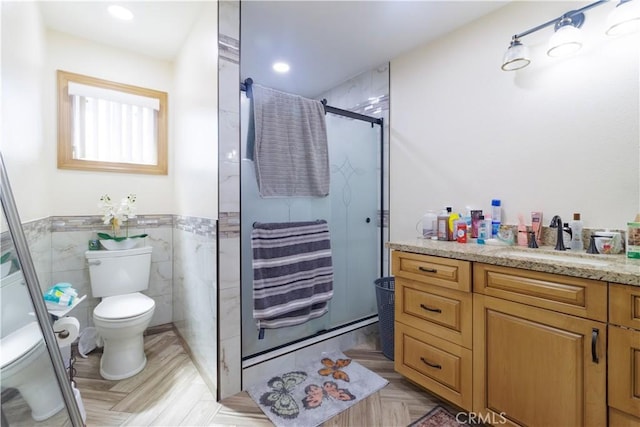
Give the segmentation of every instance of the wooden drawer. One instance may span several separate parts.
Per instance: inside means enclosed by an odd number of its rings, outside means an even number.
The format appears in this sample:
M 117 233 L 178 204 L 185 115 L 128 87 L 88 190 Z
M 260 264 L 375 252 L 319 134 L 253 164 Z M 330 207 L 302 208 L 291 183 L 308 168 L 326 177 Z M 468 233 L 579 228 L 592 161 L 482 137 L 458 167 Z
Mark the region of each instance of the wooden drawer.
M 395 346 L 394 363 L 396 371 L 432 392 L 467 410 L 471 410 L 472 402 L 472 352 L 467 349 L 405 325 L 396 321 L 395 326 Z
M 609 325 L 608 330 L 609 334 L 608 371 L 608 400 L 610 406 L 636 417 L 640 417 L 640 331 Z
M 394 251 L 392 257 L 392 271 L 394 276 L 405 278 L 451 289 L 470 292 L 471 290 L 471 264 L 470 262 L 399 251 Z
M 640 330 L 640 287 L 617 284 L 610 284 L 609 289 L 609 323 L 620 325 L 635 329 Z
M 470 349 L 472 348 L 472 294 L 467 292 L 461 292 L 402 278 L 396 278 L 395 285 L 395 320 L 420 330 L 434 335 Z
M 594 280 L 578 278 L 560 275 L 478 263 L 474 263 L 474 292 L 577 316 L 607 322 L 607 283 Z

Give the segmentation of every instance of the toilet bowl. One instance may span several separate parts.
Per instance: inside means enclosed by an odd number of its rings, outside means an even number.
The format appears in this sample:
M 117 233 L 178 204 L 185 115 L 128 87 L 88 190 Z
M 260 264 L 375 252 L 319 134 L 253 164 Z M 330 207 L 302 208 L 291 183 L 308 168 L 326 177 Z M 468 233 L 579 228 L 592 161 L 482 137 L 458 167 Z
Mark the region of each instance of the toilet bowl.
M 132 376 L 143 370 L 146 364 L 144 349 L 143 333 L 148 326 L 154 313 L 155 303 L 153 299 L 139 292 L 148 289 L 152 247 L 144 247 L 125 250 L 111 250 L 89 251 L 85 253 L 89 266 L 91 288 L 93 296 L 103 298 L 93 311 L 93 321 L 97 333 L 103 341 L 104 346 L 100 364 L 100 375 L 107 380 L 121 380 Z
M 100 373 L 103 378 L 110 380 L 118 380 L 130 377 L 138 373 L 144 369 L 147 360 L 144 351 L 143 333 L 148 326 L 154 313 L 155 305 L 154 300 L 138 292 L 129 294 L 107 297 L 94 309 L 93 319 L 98 335 L 102 338 L 104 345 L 103 353 L 100 363 Z
M 1 350 L 0 355 L 0 374 L 3 388 L 16 388 L 30 407 L 32 418 L 37 421 L 43 421 L 54 415 L 65 407 L 63 398 L 61 394 L 38 323 L 33 321 L 3 337 L 0 341 Z

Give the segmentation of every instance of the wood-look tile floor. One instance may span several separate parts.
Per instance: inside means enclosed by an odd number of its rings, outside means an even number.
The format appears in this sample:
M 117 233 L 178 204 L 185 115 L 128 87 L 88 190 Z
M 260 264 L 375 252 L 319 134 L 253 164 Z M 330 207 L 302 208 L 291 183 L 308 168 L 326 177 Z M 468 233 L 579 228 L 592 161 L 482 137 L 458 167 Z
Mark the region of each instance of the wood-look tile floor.
M 80 391 L 87 414 L 87 426 L 245 426 L 269 426 L 273 425 L 246 392 L 241 392 L 218 403 L 202 379 L 174 330 L 170 329 L 145 337 L 145 351 L 149 360 L 143 372 L 133 377 L 119 381 L 103 380 L 99 374 L 100 353 L 92 352 L 87 359 L 77 357 L 75 365 L 76 373 L 75 381 Z M 416 420 L 438 404 L 447 405 L 394 372 L 393 363 L 377 351 L 353 349 L 344 353 L 367 368 L 377 373 L 389 381 L 387 386 L 323 424 L 324 427 L 403 427 Z M 10 418 L 9 425 L 30 425 L 39 426 L 64 425 L 52 419 L 40 423 L 14 424 Z M 448 407 L 455 413 L 457 408 Z

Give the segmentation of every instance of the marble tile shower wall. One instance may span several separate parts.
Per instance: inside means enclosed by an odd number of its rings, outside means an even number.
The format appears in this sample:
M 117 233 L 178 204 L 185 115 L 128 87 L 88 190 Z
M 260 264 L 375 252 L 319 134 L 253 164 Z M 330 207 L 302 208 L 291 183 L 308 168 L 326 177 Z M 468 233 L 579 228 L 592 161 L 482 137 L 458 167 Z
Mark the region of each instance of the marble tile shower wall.
M 240 2 L 235 0 L 218 2 L 218 126 L 218 162 L 219 177 L 218 181 L 219 239 L 219 306 L 218 321 L 219 327 L 218 398 L 222 399 L 241 391 L 241 347 L 240 288 L 240 100 L 239 92 L 240 74 Z

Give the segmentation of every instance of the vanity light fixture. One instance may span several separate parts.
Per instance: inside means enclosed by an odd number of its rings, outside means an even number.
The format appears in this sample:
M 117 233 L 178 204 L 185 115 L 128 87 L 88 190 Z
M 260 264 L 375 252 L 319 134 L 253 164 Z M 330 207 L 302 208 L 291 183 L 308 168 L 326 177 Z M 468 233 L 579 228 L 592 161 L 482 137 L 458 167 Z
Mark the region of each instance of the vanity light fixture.
M 274 71 L 278 72 L 279 73 L 285 73 L 289 71 L 290 70 L 290 66 L 287 63 L 283 62 L 275 62 L 272 67 Z
M 584 14 L 574 14 L 571 18 L 567 17 L 563 17 L 560 21 L 555 24 L 555 32 L 550 39 L 547 54 L 552 57 L 565 56 L 576 52 L 582 48 L 582 34 L 580 28 L 584 20 Z
M 523 37 L 553 25 L 555 31 L 550 39 L 547 54 L 552 57 L 557 57 L 574 53 L 582 47 L 582 39 L 581 28 L 585 20 L 584 12 L 593 8 L 610 2 L 610 0 L 600 0 L 576 10 L 569 11 L 558 17 L 518 34 L 513 35 L 510 45 L 504 55 L 501 69 L 505 71 L 512 71 L 524 68 L 531 63 L 527 47 L 520 42 Z M 612 36 L 626 34 L 640 30 L 640 0 L 620 0 L 607 19 L 607 29 L 606 34 Z
M 122 6 L 118 5 L 110 5 L 107 9 L 110 14 L 114 17 L 118 19 L 127 21 L 132 20 L 134 15 L 133 14 L 130 10 Z
M 622 35 L 640 31 L 640 1 L 620 0 L 616 7 L 609 15 L 607 21 L 607 29 L 606 34 L 612 36 Z
M 514 71 L 526 67 L 531 62 L 529 56 L 528 48 L 520 42 L 520 40 L 514 36 L 509 47 L 505 53 L 503 59 L 503 63 L 501 68 L 505 71 Z

